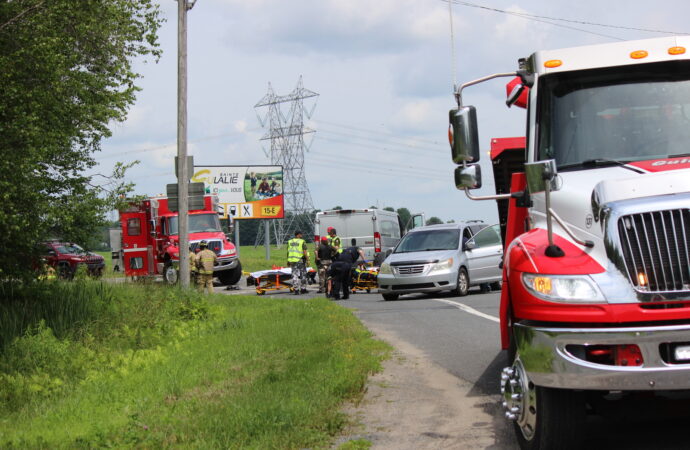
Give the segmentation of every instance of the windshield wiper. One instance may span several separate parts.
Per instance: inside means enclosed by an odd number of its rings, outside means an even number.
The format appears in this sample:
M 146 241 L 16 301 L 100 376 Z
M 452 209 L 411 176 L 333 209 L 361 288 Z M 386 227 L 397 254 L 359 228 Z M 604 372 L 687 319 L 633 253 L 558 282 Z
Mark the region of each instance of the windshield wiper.
M 601 158 L 595 158 L 593 159 L 588 159 L 578 163 L 561 166 L 559 170 L 569 169 L 576 168 L 582 168 L 605 167 L 615 165 L 622 167 L 637 173 L 641 174 L 645 173 L 644 171 L 635 167 L 628 165 L 629 161 L 620 161 L 611 159 Z

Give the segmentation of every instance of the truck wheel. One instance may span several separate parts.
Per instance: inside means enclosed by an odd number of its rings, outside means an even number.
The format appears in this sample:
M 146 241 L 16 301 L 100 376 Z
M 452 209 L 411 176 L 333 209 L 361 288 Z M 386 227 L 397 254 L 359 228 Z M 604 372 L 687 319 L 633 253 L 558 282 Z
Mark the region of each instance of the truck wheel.
M 241 264 L 238 260 L 238 265 L 234 269 L 221 271 L 216 274 L 219 280 L 222 285 L 233 285 L 239 282 L 241 278 L 242 274 L 242 269 Z
M 581 439 L 585 418 L 585 397 L 584 392 L 535 386 L 529 379 L 518 356 L 510 367 L 504 368 L 501 378 L 501 391 L 506 418 L 513 421 L 515 434 L 521 449 L 525 450 L 566 449 L 573 449 L 580 448 Z
M 382 294 L 384 300 L 387 301 L 394 301 L 398 299 L 399 295 L 397 294 Z
M 469 286 L 469 278 L 466 269 L 463 267 L 461 267 L 458 272 L 457 282 L 456 287 L 453 291 L 453 294 L 457 296 L 465 296 L 468 294 Z
M 163 277 L 167 284 L 176 284 L 178 280 L 178 272 L 176 268 L 170 262 L 166 262 L 163 269 Z

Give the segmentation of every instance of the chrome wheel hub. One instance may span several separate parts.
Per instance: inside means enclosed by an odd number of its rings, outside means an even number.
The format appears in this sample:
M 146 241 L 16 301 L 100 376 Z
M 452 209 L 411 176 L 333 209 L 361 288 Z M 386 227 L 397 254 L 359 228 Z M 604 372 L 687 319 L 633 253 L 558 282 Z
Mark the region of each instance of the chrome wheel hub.
M 512 366 L 504 368 L 501 375 L 501 393 L 503 397 L 503 405 L 505 412 L 505 417 L 516 422 L 520 428 L 525 439 L 530 440 L 534 435 L 536 427 L 537 412 L 536 395 L 535 388 L 529 380 L 522 364 L 517 357 Z

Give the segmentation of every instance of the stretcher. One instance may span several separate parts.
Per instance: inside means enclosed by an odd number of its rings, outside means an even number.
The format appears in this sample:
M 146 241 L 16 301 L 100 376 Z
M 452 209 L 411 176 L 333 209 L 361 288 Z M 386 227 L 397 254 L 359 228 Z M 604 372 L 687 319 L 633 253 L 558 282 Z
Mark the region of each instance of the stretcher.
M 369 268 L 362 266 L 351 269 L 351 284 L 350 288 L 352 293 L 359 291 L 366 291 L 368 294 L 373 289 L 378 288 L 377 278 L 378 274 L 378 267 L 371 267 Z
M 254 272 L 249 275 L 252 279 L 257 295 L 263 295 L 268 291 L 275 291 L 287 289 L 292 293 L 294 290 L 292 284 L 292 268 L 279 268 Z M 306 268 L 308 285 L 310 279 L 313 279 L 316 274 L 316 271 L 310 267 Z

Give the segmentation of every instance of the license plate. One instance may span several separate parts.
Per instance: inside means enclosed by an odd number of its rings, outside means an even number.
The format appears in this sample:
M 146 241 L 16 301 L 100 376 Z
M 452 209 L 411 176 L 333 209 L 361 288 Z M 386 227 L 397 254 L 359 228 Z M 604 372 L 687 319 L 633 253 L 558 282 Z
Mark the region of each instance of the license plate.
M 680 345 L 676 347 L 675 346 L 674 353 L 675 360 L 679 361 L 683 361 L 690 360 L 690 345 Z

